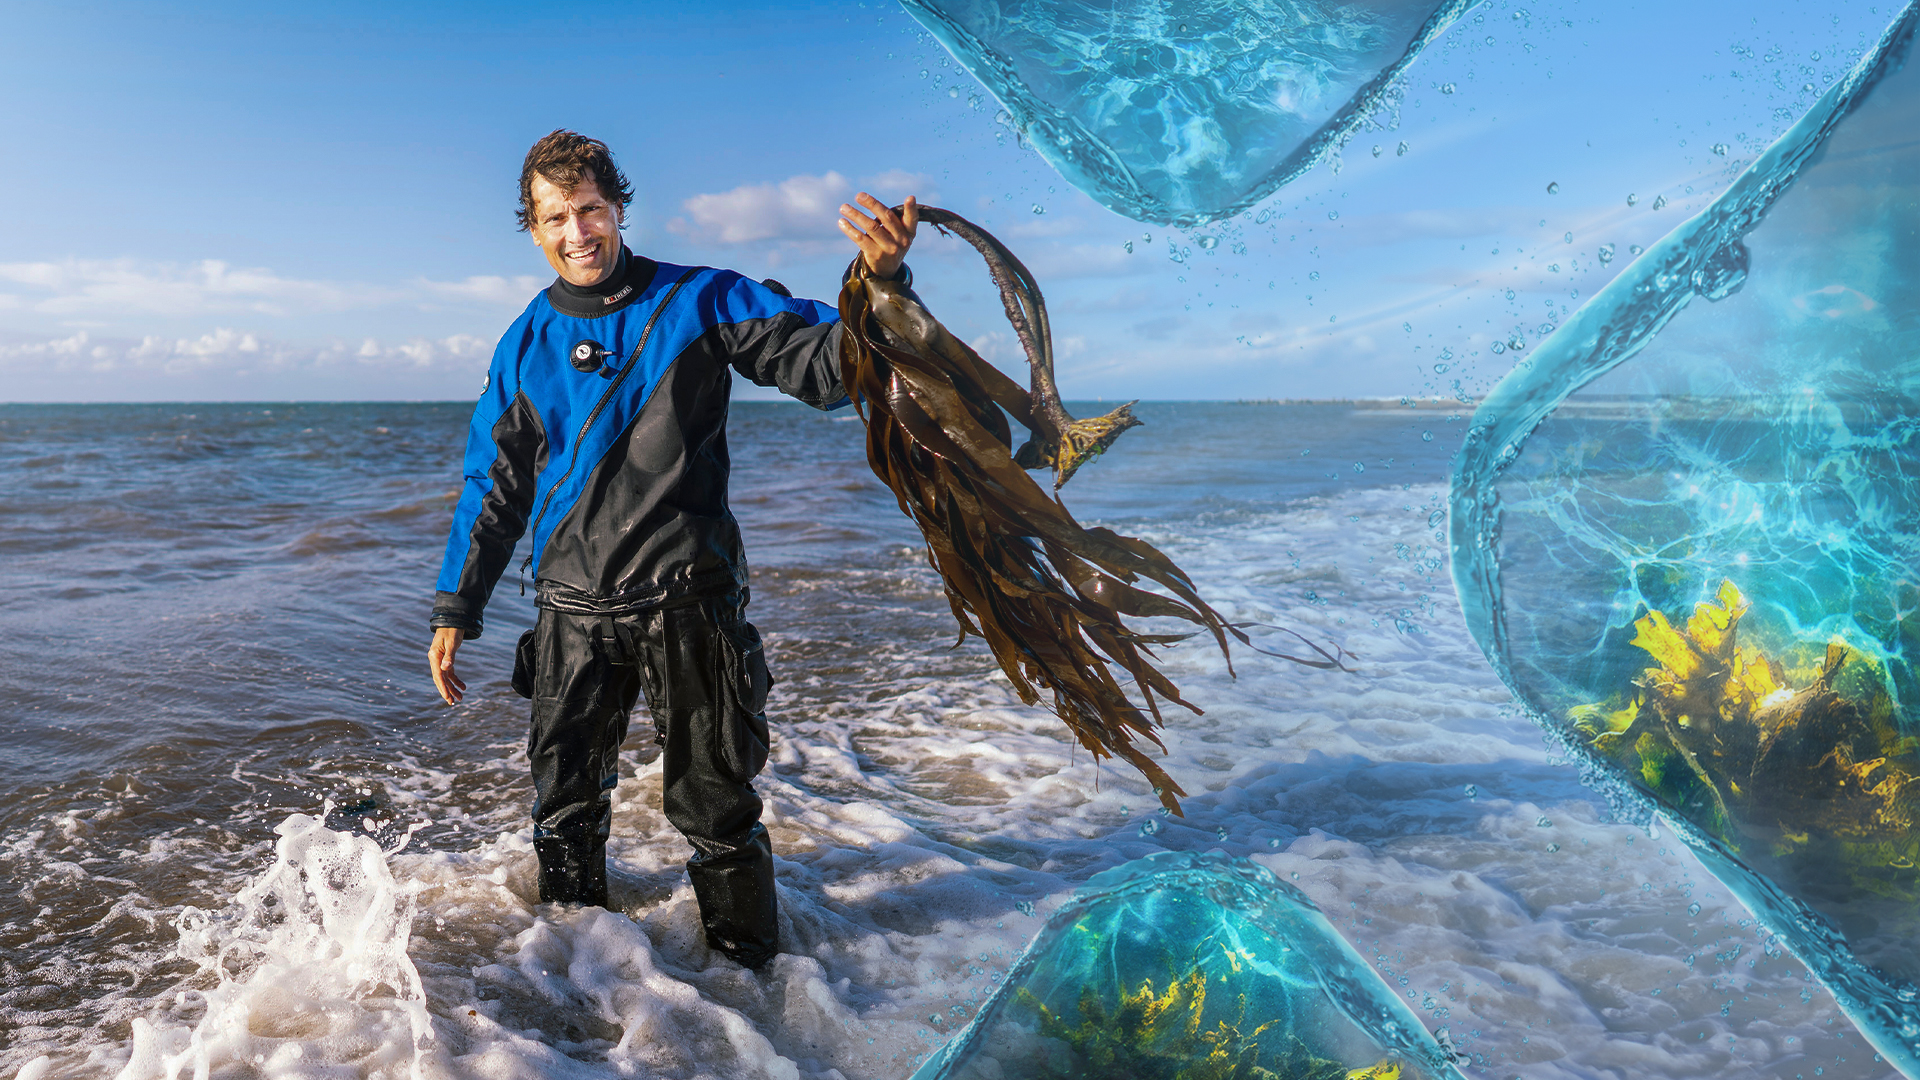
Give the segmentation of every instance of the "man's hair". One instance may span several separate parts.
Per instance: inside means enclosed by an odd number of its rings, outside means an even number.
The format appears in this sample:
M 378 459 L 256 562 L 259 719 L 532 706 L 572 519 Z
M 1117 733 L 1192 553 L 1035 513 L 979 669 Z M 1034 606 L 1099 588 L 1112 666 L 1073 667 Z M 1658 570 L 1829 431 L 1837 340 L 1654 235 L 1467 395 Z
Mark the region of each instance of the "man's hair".
M 525 158 L 519 182 L 519 206 L 516 216 L 521 232 L 531 229 L 534 210 L 531 184 L 538 175 L 570 194 L 585 180 L 592 179 L 602 196 L 623 213 L 632 200 L 631 184 L 614 162 L 607 146 L 602 142 L 565 129 L 557 129 L 534 143 Z

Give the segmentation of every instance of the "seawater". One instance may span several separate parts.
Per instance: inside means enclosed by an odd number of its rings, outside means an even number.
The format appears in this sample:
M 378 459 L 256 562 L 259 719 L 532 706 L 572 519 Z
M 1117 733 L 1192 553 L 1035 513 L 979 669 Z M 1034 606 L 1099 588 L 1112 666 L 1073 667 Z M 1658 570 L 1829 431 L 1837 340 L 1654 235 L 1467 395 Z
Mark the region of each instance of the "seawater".
M 1064 490 L 1077 515 L 1160 544 L 1229 618 L 1291 627 L 1357 654 L 1354 674 L 1323 673 L 1237 651 L 1237 677 L 1200 641 L 1165 651 L 1166 669 L 1206 714 L 1168 713 L 1167 766 L 1191 793 L 1184 818 L 1164 816 L 1136 774 L 1090 760 L 1046 711 L 1021 707 L 976 641 L 952 649 L 954 623 L 910 525 L 865 467 L 858 421 L 790 405 L 735 405 L 733 499 L 754 565 L 752 617 L 766 634 L 776 673 L 773 761 L 759 782 L 779 858 L 784 956 L 753 975 L 706 951 L 649 745 L 637 735 L 624 754 L 612 846 L 614 912 L 535 905 L 522 703 L 506 687 L 510 646 L 533 612 L 510 575 L 497 592 L 486 635 L 461 651 L 469 702 L 444 708 L 424 675 L 425 615 L 455 491 L 466 404 L 0 406 L 0 840 L 0 1077 L 268 1076 L 901 1078 L 968 1021 L 1050 913 L 1094 875 L 1155 851 L 1216 851 L 1253 859 L 1308 895 L 1411 1008 L 1468 1054 L 1470 1076 L 1892 1076 L 1798 964 L 1671 838 L 1613 822 L 1490 674 L 1459 618 L 1442 551 L 1450 413 L 1402 405 L 1144 404 L 1146 423 Z

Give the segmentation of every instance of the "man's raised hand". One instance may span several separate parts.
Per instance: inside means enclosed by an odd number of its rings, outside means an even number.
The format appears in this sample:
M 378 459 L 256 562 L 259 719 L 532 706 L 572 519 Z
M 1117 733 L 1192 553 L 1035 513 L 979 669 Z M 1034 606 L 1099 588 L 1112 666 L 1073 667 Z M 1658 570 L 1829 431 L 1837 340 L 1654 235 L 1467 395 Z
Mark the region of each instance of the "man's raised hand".
M 862 191 L 855 198 L 872 216 L 847 203 L 840 206 L 839 228 L 858 246 L 869 269 L 879 278 L 892 278 L 897 274 L 914 239 L 918 221 L 918 208 L 915 196 L 907 196 L 901 213 L 897 214 L 878 199 Z

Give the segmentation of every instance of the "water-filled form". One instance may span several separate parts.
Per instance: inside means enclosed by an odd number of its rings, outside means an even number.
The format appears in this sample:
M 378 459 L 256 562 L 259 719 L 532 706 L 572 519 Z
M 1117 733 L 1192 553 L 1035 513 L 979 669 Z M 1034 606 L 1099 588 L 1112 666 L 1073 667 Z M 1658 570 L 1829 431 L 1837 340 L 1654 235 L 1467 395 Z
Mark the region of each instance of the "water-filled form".
M 914 1074 L 913 1080 L 1071 1080 L 1091 1076 L 1151 1080 L 1463 1080 L 1448 1051 L 1432 1038 L 1408 1005 L 1343 938 L 1304 895 L 1257 864 L 1214 853 L 1162 852 L 1097 875 L 1053 915 L 972 1022 Z
M 1631 816 L 1656 811 L 1688 841 L 1709 868 L 1809 964 L 1878 1049 L 1910 1076 L 1920 1076 L 1920 619 L 1920 136 L 1920 72 L 1907 59 L 1919 10 L 1909 5 L 1861 62 L 1705 210 L 1651 248 L 1494 388 L 1477 410 L 1453 476 L 1450 524 L 1454 576 L 1470 629 L 1501 677 Z
M 1392 107 L 1397 76 L 1474 0 L 902 0 L 905 7 L 1005 105 L 1014 125 L 1067 181 L 1122 215 L 1142 221 L 1189 226 L 1225 218 L 1245 209 L 1311 168 L 1381 109 Z

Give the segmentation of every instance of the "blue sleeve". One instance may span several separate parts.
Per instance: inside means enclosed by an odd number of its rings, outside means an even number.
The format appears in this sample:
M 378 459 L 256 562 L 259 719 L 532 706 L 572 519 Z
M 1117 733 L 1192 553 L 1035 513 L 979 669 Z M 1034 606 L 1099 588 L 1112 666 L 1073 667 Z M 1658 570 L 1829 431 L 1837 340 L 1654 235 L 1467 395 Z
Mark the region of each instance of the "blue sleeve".
M 463 629 L 468 637 L 480 636 L 483 610 L 528 523 L 539 469 L 545 458 L 547 440 L 538 414 L 520 387 L 520 364 L 530 339 L 531 308 L 508 331 L 496 349 L 481 398 L 475 408 L 469 428 L 463 466 L 464 477 L 436 589 L 431 626 Z
M 782 392 L 819 409 L 835 409 L 850 403 L 841 380 L 839 356 L 842 328 L 836 309 L 819 301 L 793 298 L 730 271 L 717 276 L 713 316 L 734 369 L 756 385 L 777 387 Z

